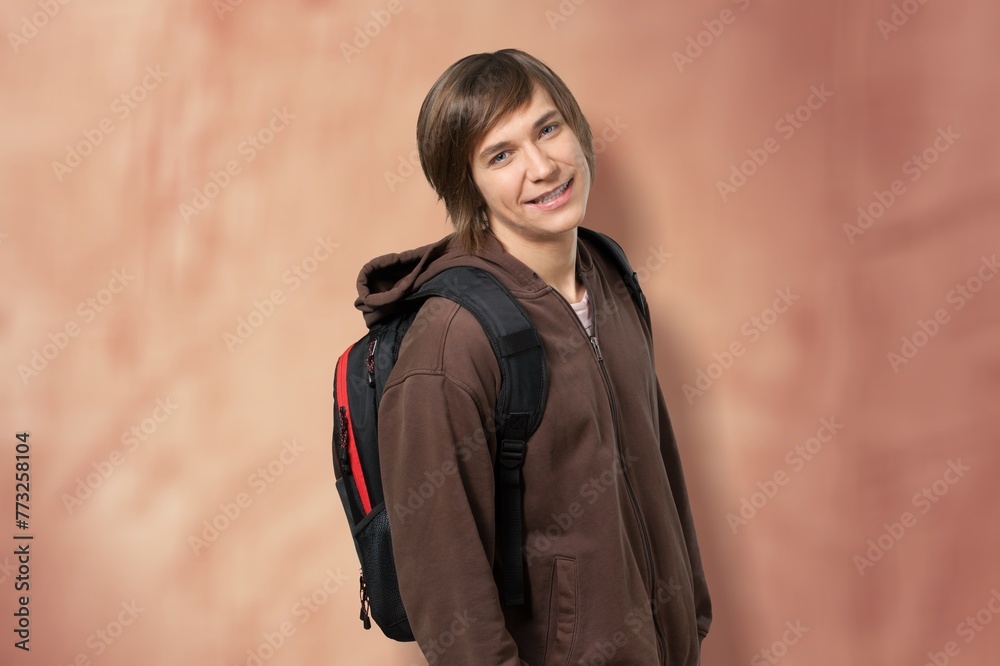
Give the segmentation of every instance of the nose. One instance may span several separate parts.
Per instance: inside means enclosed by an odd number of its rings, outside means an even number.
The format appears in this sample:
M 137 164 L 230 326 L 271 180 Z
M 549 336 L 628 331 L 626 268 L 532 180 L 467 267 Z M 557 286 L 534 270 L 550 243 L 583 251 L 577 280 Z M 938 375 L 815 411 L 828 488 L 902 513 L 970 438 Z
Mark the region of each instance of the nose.
M 548 155 L 544 148 L 532 144 L 525 150 L 526 166 L 526 177 L 532 181 L 537 182 L 544 181 L 550 178 L 557 168 L 555 161 Z

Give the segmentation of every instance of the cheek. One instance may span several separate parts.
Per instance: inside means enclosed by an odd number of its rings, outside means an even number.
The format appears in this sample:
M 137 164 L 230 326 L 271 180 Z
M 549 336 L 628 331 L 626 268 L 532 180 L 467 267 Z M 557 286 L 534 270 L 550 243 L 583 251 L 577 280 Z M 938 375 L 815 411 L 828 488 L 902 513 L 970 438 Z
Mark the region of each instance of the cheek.
M 574 140 L 571 145 L 566 147 L 564 161 L 574 165 L 577 170 L 582 173 L 589 173 L 589 168 L 587 164 L 586 157 L 582 148 L 578 141 Z
M 579 150 L 575 156 L 575 160 L 577 167 L 581 174 L 585 173 L 589 176 L 589 166 L 587 162 L 586 157 L 582 150 Z
M 574 164 L 577 174 L 577 179 L 584 190 L 589 189 L 591 181 L 591 175 L 589 166 L 587 162 L 586 157 L 582 150 L 577 151 L 572 158 L 572 163 Z
M 495 199 L 495 186 L 491 178 L 481 173 L 477 174 L 473 173 L 473 181 L 476 186 L 481 197 L 488 207 L 493 207 Z
M 493 207 L 503 207 L 510 206 L 518 200 L 518 186 L 512 170 L 505 170 L 512 173 L 492 173 L 490 178 L 485 178 L 479 186 L 485 200 Z

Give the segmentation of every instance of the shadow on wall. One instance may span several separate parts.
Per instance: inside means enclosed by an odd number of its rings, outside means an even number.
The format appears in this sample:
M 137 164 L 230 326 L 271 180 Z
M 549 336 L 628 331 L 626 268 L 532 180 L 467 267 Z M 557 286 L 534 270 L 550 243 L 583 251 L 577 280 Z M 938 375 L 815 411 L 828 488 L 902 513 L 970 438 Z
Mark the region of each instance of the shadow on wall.
M 705 473 L 713 467 L 706 434 L 697 428 L 688 428 L 684 440 L 679 442 L 691 505 L 698 528 L 698 541 L 713 603 L 713 627 L 705 643 L 705 655 L 711 658 L 704 665 L 737 663 L 754 651 L 738 620 L 752 612 L 749 608 L 739 607 L 735 599 L 724 591 L 735 589 L 739 574 L 735 564 L 723 556 L 727 545 L 720 541 L 718 530 L 704 529 L 710 517 L 722 515 L 724 511 L 707 489 L 715 486 Z M 608 233 L 627 251 L 648 246 L 648 239 L 642 237 L 644 230 L 657 226 L 657 221 L 640 220 L 630 204 L 633 199 L 619 175 L 620 171 L 610 154 L 603 154 L 591 191 L 584 226 Z M 665 373 L 675 377 L 693 376 L 697 369 L 690 354 L 681 348 L 674 333 L 676 329 L 666 311 L 651 301 L 657 370 L 669 407 L 676 409 L 677 403 L 671 404 L 669 387 L 672 383 Z M 678 420 L 676 411 L 671 411 L 675 432 Z M 724 627 L 719 623 L 722 619 L 728 620 Z

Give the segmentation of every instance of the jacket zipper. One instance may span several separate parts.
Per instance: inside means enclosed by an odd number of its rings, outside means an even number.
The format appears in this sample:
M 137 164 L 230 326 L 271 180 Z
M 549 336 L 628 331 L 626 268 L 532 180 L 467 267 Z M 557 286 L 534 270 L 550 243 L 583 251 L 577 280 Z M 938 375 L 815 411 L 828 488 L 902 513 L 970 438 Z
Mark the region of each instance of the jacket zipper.
M 593 335 L 587 334 L 586 330 L 567 299 L 557 290 L 552 289 L 566 304 L 581 330 L 589 339 L 597 359 L 611 407 L 614 434 L 618 456 L 626 489 L 640 528 L 650 585 L 650 609 L 657 640 L 659 663 L 663 663 L 666 653 L 665 639 L 662 634 L 657 617 L 655 586 L 655 578 L 652 554 L 644 519 L 628 474 L 620 437 L 617 402 L 613 393 L 609 376 L 606 369 L 597 336 L 597 315 L 592 316 Z M 597 304 L 586 280 L 580 276 L 591 301 L 593 312 L 597 313 Z

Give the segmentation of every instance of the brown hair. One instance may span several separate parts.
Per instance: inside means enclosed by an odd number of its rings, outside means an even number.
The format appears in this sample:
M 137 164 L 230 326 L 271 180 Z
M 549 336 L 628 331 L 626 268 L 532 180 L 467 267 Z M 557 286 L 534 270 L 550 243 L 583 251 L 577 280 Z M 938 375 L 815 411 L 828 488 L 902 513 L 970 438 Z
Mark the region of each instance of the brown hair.
M 470 55 L 451 65 L 432 86 L 421 106 L 417 124 L 417 143 L 421 165 L 426 178 L 445 204 L 448 215 L 467 251 L 474 253 L 481 249 L 486 233 L 482 223 L 486 220 L 485 203 L 472 177 L 470 166 L 473 151 L 480 140 L 506 117 L 530 103 L 535 83 L 549 93 L 557 109 L 580 142 L 592 179 L 596 170 L 590 126 L 565 83 L 546 65 L 527 53 L 514 49 L 505 49 L 496 52 Z

